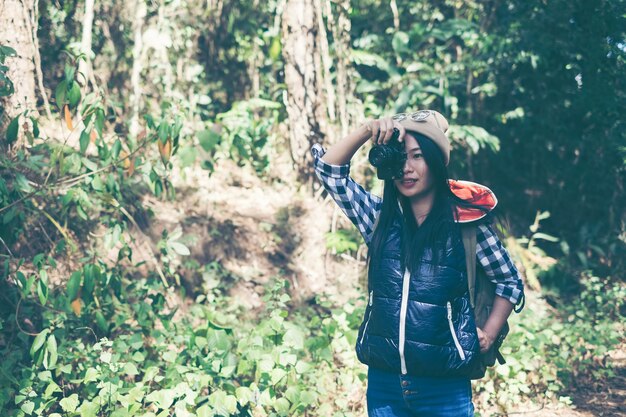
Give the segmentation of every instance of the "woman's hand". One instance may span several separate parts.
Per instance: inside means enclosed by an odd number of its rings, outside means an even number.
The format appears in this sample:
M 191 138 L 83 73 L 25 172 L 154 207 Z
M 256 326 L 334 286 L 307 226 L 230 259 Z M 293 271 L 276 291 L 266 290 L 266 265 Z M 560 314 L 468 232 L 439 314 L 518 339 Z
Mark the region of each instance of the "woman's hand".
M 390 117 L 376 119 L 365 122 L 341 140 L 330 147 L 322 158 L 322 160 L 329 164 L 339 165 L 348 163 L 358 149 L 370 140 L 376 145 L 389 142 L 393 133 L 393 129 L 396 128 L 400 131 L 399 140 L 402 141 L 406 132 L 404 128 Z
M 487 352 L 494 342 L 496 338 L 491 336 L 491 335 L 479 328 L 477 328 L 477 332 L 480 346 L 480 352 L 483 353 Z
M 393 129 L 397 128 L 400 132 L 398 140 L 402 142 L 406 132 L 405 128 L 395 121 L 390 117 L 386 117 L 384 118 L 376 119 L 366 122 L 366 127 L 371 133 L 371 140 L 376 145 L 386 144 L 391 138 L 393 133 Z

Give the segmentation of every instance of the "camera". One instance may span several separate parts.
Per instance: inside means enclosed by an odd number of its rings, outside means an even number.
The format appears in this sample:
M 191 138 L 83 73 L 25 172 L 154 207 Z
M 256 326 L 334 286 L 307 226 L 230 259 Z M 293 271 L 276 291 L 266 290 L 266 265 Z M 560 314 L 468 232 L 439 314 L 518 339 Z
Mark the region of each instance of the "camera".
M 391 139 L 386 144 L 376 145 L 370 150 L 368 158 L 370 163 L 377 169 L 377 177 L 384 180 L 388 179 L 401 178 L 403 174 L 404 165 L 407 158 L 405 150 L 405 144 L 398 141 L 400 131 L 394 127 Z

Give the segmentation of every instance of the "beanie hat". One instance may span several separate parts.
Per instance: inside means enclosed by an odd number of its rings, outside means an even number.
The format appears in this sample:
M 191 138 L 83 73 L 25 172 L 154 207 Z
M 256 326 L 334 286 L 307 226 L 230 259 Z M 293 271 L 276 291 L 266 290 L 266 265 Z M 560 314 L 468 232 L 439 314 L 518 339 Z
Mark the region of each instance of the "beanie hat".
M 448 138 L 445 134 L 449 126 L 445 117 L 437 111 L 431 110 L 422 110 L 412 113 L 400 113 L 393 116 L 392 119 L 402 125 L 406 130 L 419 133 L 434 141 L 443 154 L 444 164 L 447 166 L 449 162 L 450 152 L 450 142 Z

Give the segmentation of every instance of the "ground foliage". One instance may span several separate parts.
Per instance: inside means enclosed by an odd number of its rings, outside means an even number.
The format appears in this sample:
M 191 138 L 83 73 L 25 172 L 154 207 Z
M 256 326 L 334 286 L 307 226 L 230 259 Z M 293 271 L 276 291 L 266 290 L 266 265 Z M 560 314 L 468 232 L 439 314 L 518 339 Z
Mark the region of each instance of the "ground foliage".
M 1 140 L 10 145 L 22 137 L 30 145 L 16 153 L 0 155 L 1 316 L 0 411 L 7 416 L 40 415 L 68 416 L 363 415 L 365 369 L 356 362 L 353 347 L 366 300 L 362 297 L 339 306 L 323 293 L 306 303 L 293 303 L 287 277 L 276 275 L 264 293 L 265 307 L 254 316 L 233 305 L 227 290 L 237 278 L 216 262 L 193 266 L 201 282 L 195 289 L 182 285 L 180 267 L 190 252 L 181 231 L 164 232 L 145 256 L 137 256 L 151 211 L 142 205 L 143 194 L 176 201 L 177 191 L 171 181 L 172 169 L 204 169 L 208 174 L 225 158 L 251 169 L 271 186 L 273 157 L 284 148 L 284 114 L 280 31 L 275 21 L 283 2 L 228 1 L 222 14 L 183 2 L 147 3 L 146 30 L 153 38 L 142 74 L 141 132 L 130 135 L 128 94 L 132 67 L 132 12 L 137 3 L 103 2 L 99 5 L 92 46 L 96 85 L 78 75 L 81 2 L 51 2 L 41 6 L 39 26 L 44 80 L 52 93 L 56 121 L 43 120 L 31 108 L 10 122 Z M 397 2 L 399 20 L 396 28 L 389 5 L 371 1 L 353 2 L 350 12 L 352 78 L 367 118 L 426 106 L 444 112 L 455 125 L 450 133 L 457 158 L 451 169 L 455 176 L 483 181 L 494 188 L 512 225 L 508 246 L 526 271 L 529 301 L 524 314 L 512 318 L 513 330 L 503 350 L 508 365 L 491 369 L 488 378 L 474 385 L 479 411 L 510 411 L 523 401 L 572 403 L 564 393 L 575 379 L 611 381 L 609 353 L 623 341 L 626 288 L 624 284 L 624 125 L 625 7 L 623 1 Z M 336 255 L 356 256 L 361 243 L 353 228 L 329 232 L 327 245 Z M 4 81 L 6 60 L 16 51 L 0 47 L 0 78 Z M 258 96 L 251 97 L 252 62 L 259 78 Z M 12 94 L 12 84 L 4 82 L 0 95 Z M 354 173 L 372 182 L 371 170 Z

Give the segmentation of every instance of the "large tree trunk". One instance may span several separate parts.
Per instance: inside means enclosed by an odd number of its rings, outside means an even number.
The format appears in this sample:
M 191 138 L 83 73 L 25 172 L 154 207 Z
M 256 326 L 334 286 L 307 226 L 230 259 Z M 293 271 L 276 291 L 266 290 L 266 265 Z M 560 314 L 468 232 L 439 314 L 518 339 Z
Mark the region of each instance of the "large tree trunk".
M 34 58 L 36 52 L 33 41 L 33 22 L 35 14 L 35 0 L 0 0 L 0 45 L 11 47 L 16 51 L 17 56 L 8 58 L 6 64 L 9 68 L 7 75 L 14 85 L 15 92 L 10 96 L 0 98 L 0 138 L 0 143 L 4 142 L 6 128 L 9 122 L 19 114 L 27 110 L 36 111 L 36 74 Z M 23 145 L 23 135 L 19 134 L 17 142 L 12 146 L 15 150 Z
M 309 148 L 315 143 L 322 142 L 325 135 L 324 118 L 326 113 L 322 93 L 322 75 L 318 36 L 318 22 L 313 0 L 287 0 L 283 15 L 283 55 L 285 62 L 286 104 L 289 121 L 291 155 L 301 180 L 308 180 L 312 179 L 311 159 Z

